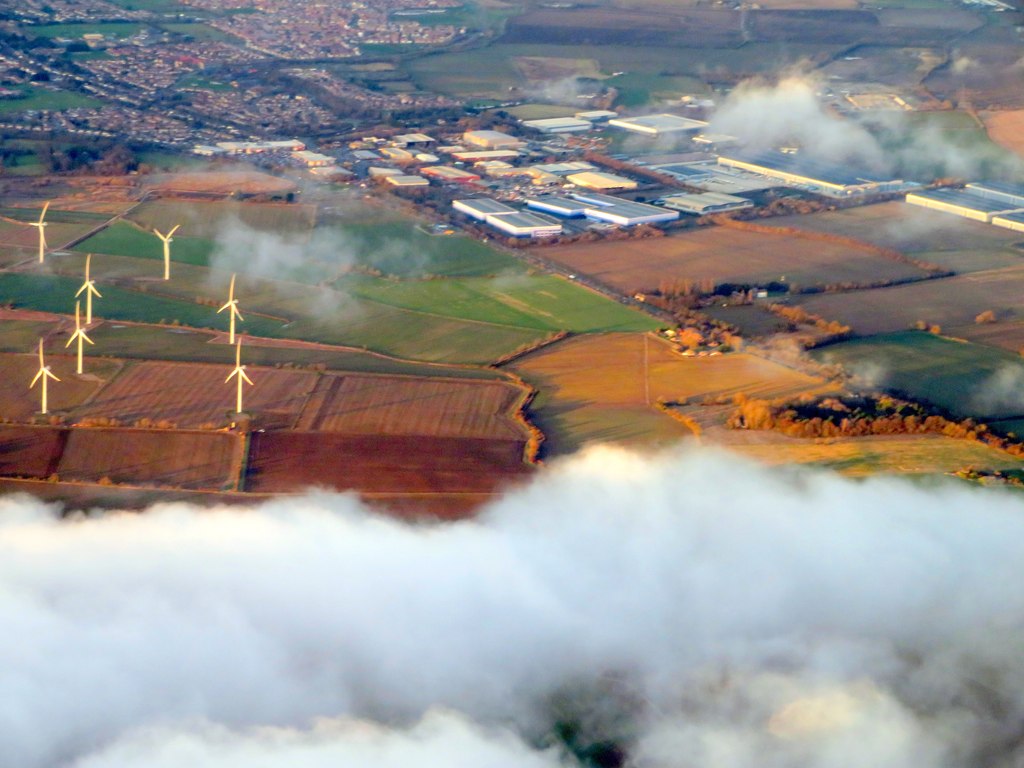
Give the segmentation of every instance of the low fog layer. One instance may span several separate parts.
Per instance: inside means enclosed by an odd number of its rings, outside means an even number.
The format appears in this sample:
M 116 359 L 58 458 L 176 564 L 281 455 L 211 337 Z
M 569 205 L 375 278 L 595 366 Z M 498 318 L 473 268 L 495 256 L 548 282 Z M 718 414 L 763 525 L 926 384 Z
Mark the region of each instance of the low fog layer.
M 944 484 L 931 488 L 886 478 L 855 482 L 833 476 L 757 468 L 714 452 L 672 453 L 652 457 L 604 447 L 556 464 L 467 523 L 415 526 L 369 515 L 353 497 L 326 494 L 279 500 L 254 509 L 199 510 L 175 503 L 146 512 L 60 521 L 52 508 L 25 498 L 0 498 L 0 737 L 4 763 L 22 768 L 148 765 L 235 766 L 551 766 L 560 764 L 551 734 L 555 720 L 577 723 L 582 741 L 613 738 L 626 747 L 632 765 L 654 768 L 691 764 L 719 768 L 903 768 L 1018 765 L 1024 713 L 1024 499 L 1011 493 Z

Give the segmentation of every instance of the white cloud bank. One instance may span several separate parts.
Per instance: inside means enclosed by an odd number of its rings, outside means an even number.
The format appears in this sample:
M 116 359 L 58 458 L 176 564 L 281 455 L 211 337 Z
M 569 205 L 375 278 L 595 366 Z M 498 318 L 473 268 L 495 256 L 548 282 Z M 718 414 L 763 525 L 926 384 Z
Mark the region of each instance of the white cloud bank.
M 480 753 L 480 766 L 545 766 L 563 759 L 545 750 L 554 717 L 579 722 L 583 739 L 619 738 L 637 768 L 668 768 L 682 764 L 715 768 L 903 768 L 1019 765 L 1024 708 L 1024 500 L 1015 494 L 947 485 L 931 489 L 893 480 L 854 481 L 753 467 L 727 455 L 705 452 L 645 456 L 605 447 L 548 468 L 530 485 L 493 504 L 477 521 L 415 526 L 370 515 L 350 496 L 322 495 L 277 500 L 254 509 L 199 510 L 172 503 L 145 512 L 59 521 L 50 507 L 24 498 L 0 497 L 0 763 L 21 768 L 134 766 L 395 765 L 470 765 L 456 756 Z

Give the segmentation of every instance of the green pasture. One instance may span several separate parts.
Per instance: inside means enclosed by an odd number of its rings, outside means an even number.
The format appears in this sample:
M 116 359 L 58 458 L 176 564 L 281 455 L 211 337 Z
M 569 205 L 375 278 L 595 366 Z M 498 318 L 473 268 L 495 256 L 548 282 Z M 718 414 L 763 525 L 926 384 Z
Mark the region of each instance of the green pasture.
M 953 340 L 921 331 L 905 331 L 853 340 L 815 350 L 812 356 L 823 362 L 840 364 L 849 372 L 874 382 L 877 386 L 935 404 L 958 416 L 974 416 L 982 418 L 1005 418 L 1024 415 L 1024 363 L 1019 356 L 991 347 Z
M 89 224 L 96 225 L 111 218 L 111 214 L 83 211 L 48 209 L 44 220 L 48 223 L 81 224 Z M 32 222 L 37 221 L 42 210 L 42 206 L 35 208 L 26 208 L 4 207 L 0 208 L 0 216 L 24 222 Z
M 126 38 L 137 34 L 143 28 L 143 24 L 131 22 L 112 22 L 108 23 L 80 23 L 33 25 L 23 25 L 19 28 L 29 36 L 49 39 L 58 38 L 78 39 L 87 34 L 101 34 L 107 36 L 119 38 Z
M 94 253 L 163 260 L 163 243 L 156 235 L 145 231 L 129 223 L 118 221 L 74 247 L 75 252 Z M 171 244 L 171 261 L 196 265 L 207 265 L 216 243 L 205 238 L 182 237 L 176 233 Z
M 268 232 L 287 232 L 308 231 L 312 225 L 310 208 L 301 205 L 250 203 L 228 201 L 208 202 L 164 201 L 147 201 L 134 209 L 126 218 L 145 229 L 159 228 L 162 232 L 177 224 L 182 224 L 182 229 L 191 237 L 214 238 L 234 221 L 255 229 Z
M 542 275 L 491 279 L 479 278 L 402 282 L 355 276 L 346 279 L 342 285 L 351 294 L 360 298 L 418 312 L 456 317 L 467 320 L 549 331 L 566 330 L 577 332 L 642 331 L 656 329 L 657 323 L 650 317 L 557 277 Z
M 20 98 L 0 100 L 0 115 L 8 115 L 28 111 L 42 110 L 59 111 L 76 108 L 94 108 L 104 105 L 102 101 L 79 93 L 68 91 L 57 91 L 46 88 L 31 86 L 24 86 L 19 89 L 24 95 Z
M 200 23 L 159 23 L 159 28 L 168 32 L 187 36 L 197 41 L 229 41 L 238 42 L 237 38 L 213 27 Z
M 56 327 L 55 323 L 49 322 L 22 320 L 0 320 L 0 352 L 24 352 L 29 351 L 37 344 L 39 339 L 47 335 Z

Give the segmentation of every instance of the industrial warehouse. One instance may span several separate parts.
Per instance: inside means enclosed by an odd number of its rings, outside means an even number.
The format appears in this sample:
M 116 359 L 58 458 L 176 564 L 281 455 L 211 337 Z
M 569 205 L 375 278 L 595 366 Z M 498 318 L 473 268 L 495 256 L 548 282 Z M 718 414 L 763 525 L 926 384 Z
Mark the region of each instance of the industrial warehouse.
M 918 185 L 898 179 L 886 178 L 857 169 L 821 162 L 799 153 L 792 154 L 779 151 L 766 151 L 757 153 L 732 153 L 718 157 L 718 163 L 724 166 L 744 170 L 819 194 L 840 198 L 901 191 Z
M 966 189 L 939 189 L 925 190 L 909 193 L 906 197 L 907 203 L 960 216 L 966 218 L 987 223 L 996 223 L 992 220 L 998 216 L 1015 212 L 1024 209 L 1024 197 L 1016 202 L 984 195 L 975 189 Z

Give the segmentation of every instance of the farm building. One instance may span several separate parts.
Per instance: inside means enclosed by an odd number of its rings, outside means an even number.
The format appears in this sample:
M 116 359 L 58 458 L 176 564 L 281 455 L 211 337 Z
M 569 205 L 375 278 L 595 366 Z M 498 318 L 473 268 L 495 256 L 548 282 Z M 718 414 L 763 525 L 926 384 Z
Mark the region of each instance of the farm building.
M 1024 211 L 1019 211 L 1011 213 L 1000 214 L 993 217 L 991 223 L 995 225 L 1019 232 L 1024 232 Z
M 386 182 L 391 185 L 398 187 L 420 187 L 429 185 L 429 181 L 424 177 L 417 175 L 408 175 L 403 174 L 399 175 L 386 176 Z
M 490 130 L 479 130 L 475 131 L 466 131 L 462 137 L 464 142 L 469 145 L 486 149 L 515 149 L 520 147 L 523 143 L 518 139 L 502 132 Z
M 335 164 L 337 160 L 330 156 L 306 150 L 292 152 L 292 157 L 310 168 L 323 167 Z
M 574 117 L 579 120 L 585 120 L 594 123 L 602 123 L 619 116 L 616 112 L 608 110 L 589 110 L 575 113 Z
M 720 193 L 707 192 L 698 194 L 680 194 L 667 197 L 662 200 L 665 207 L 685 213 L 704 215 L 719 213 L 753 207 L 752 201 L 741 197 Z
M 465 183 L 469 183 L 480 180 L 480 176 L 476 174 L 460 169 L 447 166 L 431 166 L 422 169 L 421 173 L 425 176 L 444 182 Z
M 584 212 L 587 218 L 623 226 L 630 226 L 671 221 L 679 218 L 679 212 L 651 205 L 623 200 L 612 196 L 595 193 L 573 193 L 572 198 L 588 205 Z
M 984 222 L 991 222 L 994 216 L 1011 212 L 1023 208 L 1024 205 L 1015 205 L 1002 201 L 982 196 L 971 190 L 945 189 L 932 189 L 910 193 L 905 197 L 908 203 L 961 216 L 966 218 Z
M 589 131 L 593 128 L 593 124 L 586 120 L 565 117 L 563 118 L 552 118 L 520 121 L 523 126 L 546 134 L 553 134 L 583 132 Z
M 704 121 L 696 120 L 666 113 L 626 118 L 614 118 L 609 120 L 608 125 L 651 136 L 681 133 L 695 133 L 706 127 L 708 123 Z
M 562 225 L 552 218 L 538 214 L 523 212 L 507 213 L 487 217 L 487 223 L 499 230 L 513 237 L 531 237 L 535 238 L 558 235 L 562 232 Z
M 753 154 L 741 153 L 720 156 L 717 161 L 724 166 L 748 171 L 817 193 L 833 197 L 847 197 L 856 195 L 898 191 L 910 186 L 901 180 L 884 178 L 855 169 L 820 162 L 798 154 L 789 154 L 777 151 L 767 151 Z
M 636 181 L 615 174 L 593 171 L 583 171 L 585 172 L 571 174 L 566 177 L 567 182 L 589 189 L 604 190 L 636 189 L 638 185 Z
M 552 195 L 545 195 L 536 197 L 526 198 L 525 203 L 531 209 L 537 210 L 568 218 L 582 218 L 593 204 L 578 200 Z
M 985 198 L 1009 205 L 1016 208 L 1024 208 L 1024 185 L 1002 182 L 978 182 L 966 184 L 966 190 Z
M 475 198 L 469 199 L 454 200 L 452 204 L 453 208 L 475 219 L 483 221 L 489 216 L 496 214 L 506 214 L 515 213 L 516 209 L 491 198 Z

